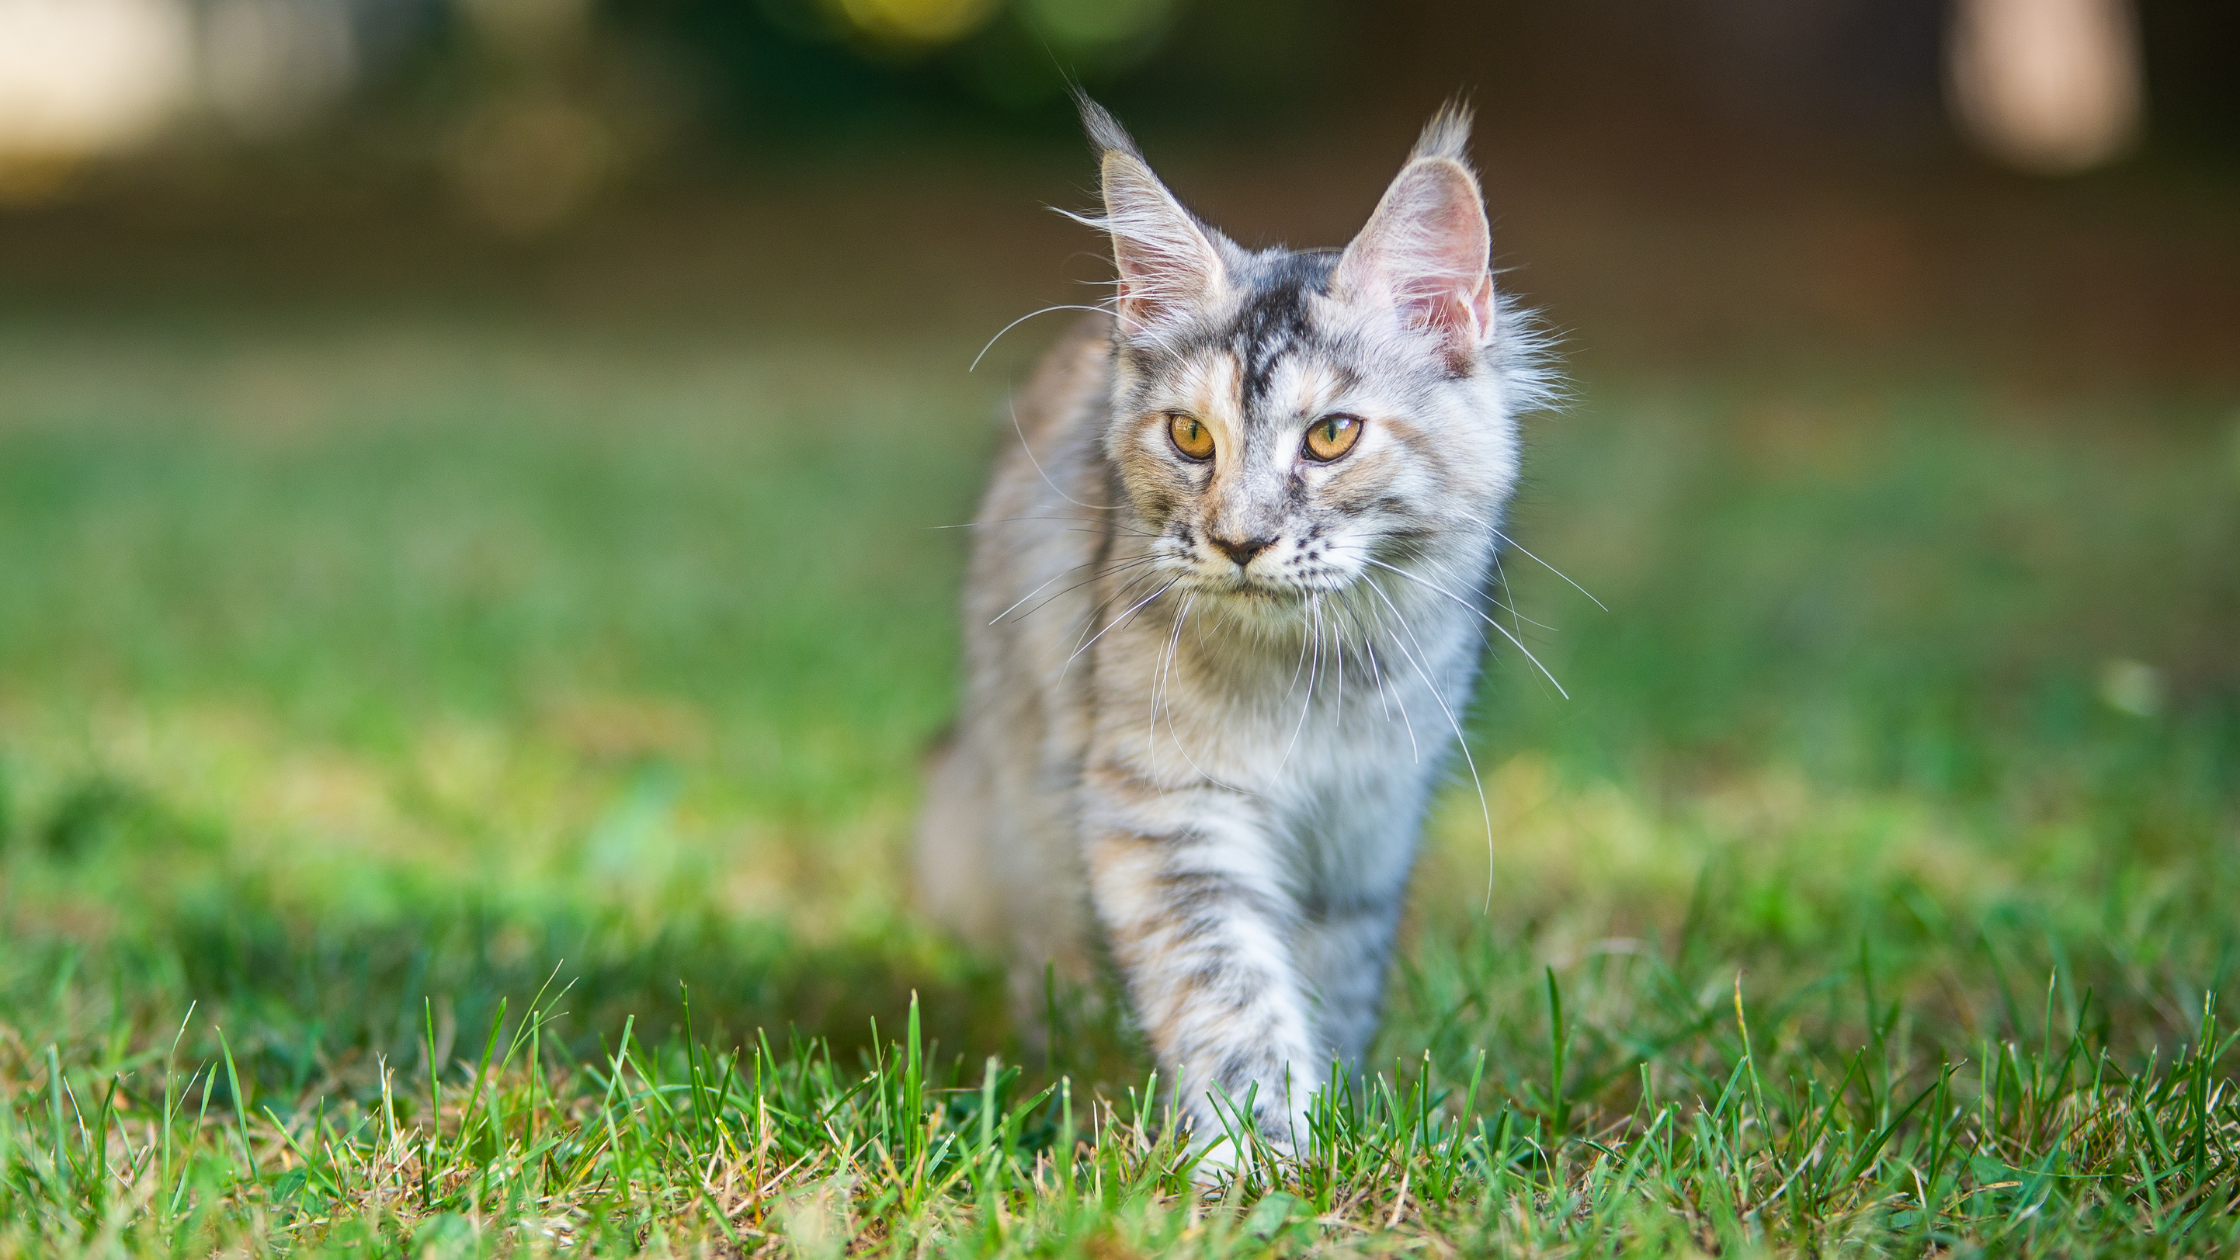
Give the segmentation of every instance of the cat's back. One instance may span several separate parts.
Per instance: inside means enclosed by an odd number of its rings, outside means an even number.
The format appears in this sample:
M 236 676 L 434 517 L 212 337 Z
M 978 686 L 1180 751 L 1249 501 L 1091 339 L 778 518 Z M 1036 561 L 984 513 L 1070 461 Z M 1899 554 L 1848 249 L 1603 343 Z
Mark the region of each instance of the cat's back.
M 917 882 L 923 907 L 966 936 L 989 945 L 1007 941 L 1014 959 L 1049 959 L 1070 975 L 1083 972 L 1084 912 L 1074 891 L 1080 881 L 1069 828 L 1056 811 L 1089 728 L 1082 671 L 1066 665 L 1094 596 L 1089 582 L 1115 533 L 1101 445 L 1102 421 L 1109 406 L 1111 319 L 1100 313 L 1076 322 L 1044 356 L 998 417 L 998 457 L 978 513 L 964 600 L 966 664 L 964 710 L 953 740 L 932 759 L 917 848 Z M 1039 962 L 1013 976 L 1014 998 L 1030 999 L 1042 974 Z
M 1068 419 L 1081 420 L 1087 412 L 1101 409 L 1106 403 L 1111 353 L 1112 317 L 1100 311 L 1080 317 L 1039 360 L 1030 376 L 1011 401 L 1020 441 L 1039 450 Z M 1009 464 L 1021 461 L 1019 451 L 1010 449 L 998 463 L 998 481 Z
M 1016 636 L 1047 637 L 1036 633 L 1066 618 L 1044 615 L 1072 602 L 1061 594 L 1053 605 L 1012 608 L 1039 588 L 1070 569 L 1092 562 L 1109 534 L 1112 488 L 1104 471 L 1101 437 L 1109 401 L 1111 319 L 1100 312 L 1077 321 L 1042 358 L 999 420 L 999 456 L 975 523 L 974 552 L 966 595 L 968 625 L 996 632 L 974 636 L 976 644 L 1010 655 Z

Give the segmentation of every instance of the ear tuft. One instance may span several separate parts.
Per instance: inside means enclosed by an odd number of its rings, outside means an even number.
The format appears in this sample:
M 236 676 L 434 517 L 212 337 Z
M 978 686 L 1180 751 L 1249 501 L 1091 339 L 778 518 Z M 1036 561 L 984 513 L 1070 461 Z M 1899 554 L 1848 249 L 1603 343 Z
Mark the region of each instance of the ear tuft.
M 1410 156 L 1410 162 L 1435 159 L 1447 159 L 1469 167 L 1469 146 L 1474 113 L 1467 103 L 1458 99 L 1449 101 L 1438 110 L 1424 128 Z
M 1118 152 L 1142 160 L 1141 152 L 1132 138 L 1110 112 L 1090 97 L 1084 88 L 1077 86 L 1071 91 L 1085 132 L 1100 154 Z

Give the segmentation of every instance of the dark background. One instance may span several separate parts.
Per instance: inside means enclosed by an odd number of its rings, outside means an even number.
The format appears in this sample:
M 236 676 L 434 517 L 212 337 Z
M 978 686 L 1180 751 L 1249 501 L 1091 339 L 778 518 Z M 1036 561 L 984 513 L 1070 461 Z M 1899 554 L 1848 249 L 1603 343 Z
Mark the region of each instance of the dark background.
M 2137 12 L 2148 102 L 2140 143 L 2100 170 L 2052 180 L 2008 171 L 1969 146 L 1946 106 L 1941 51 L 1950 13 L 1930 0 L 1339 4 L 1332 0 L 1130 0 L 1140 31 L 1065 42 L 1066 0 L 998 2 L 964 35 L 915 43 L 852 24 L 842 0 L 658 0 L 575 9 L 557 0 L 362 0 L 348 7 L 358 71 L 343 94 L 250 128 L 193 110 L 130 150 L 75 159 L 0 210 L 0 303 L 316 296 L 346 304 L 414 294 L 607 317 L 999 325 L 1030 302 L 1074 300 L 1103 273 L 1079 234 L 1039 207 L 1086 205 L 1091 175 L 1064 92 L 1077 81 L 1119 111 L 1181 193 L 1242 239 L 1334 244 L 1358 223 L 1422 117 L 1450 95 L 1473 101 L 1500 257 L 1585 362 L 1756 362 L 1792 354 L 1950 356 L 2061 380 L 2159 373 L 2229 381 L 2240 358 L 2236 202 L 2240 202 L 2240 13 L 2228 4 L 2151 0 Z

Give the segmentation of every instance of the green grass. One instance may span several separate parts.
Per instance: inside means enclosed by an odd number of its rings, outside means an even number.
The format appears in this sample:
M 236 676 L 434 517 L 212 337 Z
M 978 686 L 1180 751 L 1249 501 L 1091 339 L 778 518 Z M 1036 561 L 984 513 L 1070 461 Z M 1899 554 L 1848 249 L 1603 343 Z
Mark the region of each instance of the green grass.
M 642 335 L 405 314 L 383 321 L 9 322 L 0 326 L 0 1257 L 273 1250 L 411 1255 L 617 1251 L 1060 1255 L 1384 1253 L 2230 1253 L 2240 1246 L 2240 1110 L 2231 1016 L 2240 974 L 2240 411 L 2221 397 L 2032 397 L 1991 382 L 1772 372 L 1759 379 L 1585 380 L 1573 414 L 1537 421 L 1519 537 L 1610 607 L 1519 558 L 1508 574 L 1528 639 L 1574 695 L 1566 702 L 1510 653 L 1496 657 L 1472 730 L 1494 827 L 1459 781 L 1435 816 L 1375 1074 L 1325 1107 L 1319 1150 L 1200 1195 L 1169 1136 L 1156 1081 L 1106 992 L 1054 993 L 1046 1039 L 1006 1025 L 996 972 L 912 916 L 900 872 L 921 751 L 950 713 L 964 521 L 992 449 L 995 377 L 962 373 L 971 346 Z

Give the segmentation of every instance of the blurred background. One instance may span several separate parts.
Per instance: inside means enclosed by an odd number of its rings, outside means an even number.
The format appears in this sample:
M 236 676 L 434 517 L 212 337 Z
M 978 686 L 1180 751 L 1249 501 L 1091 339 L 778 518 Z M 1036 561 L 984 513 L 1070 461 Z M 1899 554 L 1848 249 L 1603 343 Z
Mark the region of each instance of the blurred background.
M 1968 1036 L 2021 1021 L 2004 976 L 2057 974 L 2068 1003 L 2091 987 L 2140 1045 L 2191 1020 L 2240 961 L 2240 218 L 2240 6 L 2203 0 L 645 0 L 0 0 L 0 932 L 0 1020 L 61 1030 L 172 1026 L 190 999 L 227 1013 L 261 1072 L 296 1081 L 366 1054 L 413 1055 L 426 997 L 450 1029 L 563 969 L 583 1035 L 673 1010 L 683 976 L 707 1020 L 861 1034 L 918 987 L 952 1046 L 1005 1037 L 990 969 L 920 923 L 899 880 L 921 753 L 955 705 L 955 593 L 1003 398 L 1067 315 L 1004 325 L 1045 305 L 1095 300 L 1103 243 L 1047 209 L 1088 207 L 1095 175 L 1064 94 L 1077 81 L 1119 112 L 1181 196 L 1241 241 L 1340 244 L 1362 220 L 1431 108 L 1469 98 L 1504 280 L 1560 337 L 1570 405 L 1533 420 L 1518 539 L 1608 607 L 1519 556 L 1504 573 L 1520 630 L 1574 697 L 1497 651 L 1470 733 L 1495 825 L 1459 785 L 1436 821 L 1412 957 L 1479 939 L 1505 960 L 1462 987 L 1532 996 L 1541 965 L 1661 948 L 1805 977 L 1881 950 L 1893 984 Z M 1426 970 L 1403 985 L 1394 1044 L 1466 1029 Z

